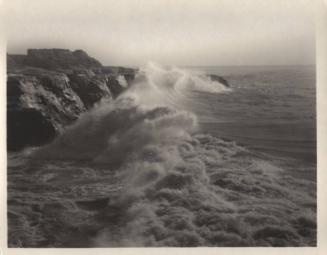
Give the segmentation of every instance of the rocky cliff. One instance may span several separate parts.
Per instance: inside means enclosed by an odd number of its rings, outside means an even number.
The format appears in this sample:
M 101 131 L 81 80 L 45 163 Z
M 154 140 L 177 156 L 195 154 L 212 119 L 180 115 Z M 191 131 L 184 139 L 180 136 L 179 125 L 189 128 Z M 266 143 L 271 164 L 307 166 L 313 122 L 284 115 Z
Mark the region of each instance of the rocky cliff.
M 84 51 L 80 50 L 72 51 L 61 49 L 29 49 L 26 55 L 7 55 L 7 142 L 8 150 L 19 150 L 27 146 L 36 146 L 49 142 L 67 126 L 73 123 L 81 114 L 101 101 L 105 100 L 109 101 L 116 97 L 126 89 L 134 79 L 135 73 L 135 69 L 112 67 L 105 67 L 97 60 L 88 56 Z

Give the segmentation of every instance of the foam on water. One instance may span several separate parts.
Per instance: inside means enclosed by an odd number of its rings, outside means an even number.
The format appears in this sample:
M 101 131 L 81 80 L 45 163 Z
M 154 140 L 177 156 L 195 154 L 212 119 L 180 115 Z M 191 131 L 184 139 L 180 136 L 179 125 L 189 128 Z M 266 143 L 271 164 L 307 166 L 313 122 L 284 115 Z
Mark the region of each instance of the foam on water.
M 315 235 L 316 227 L 314 182 L 294 178 L 277 165 L 257 156 L 234 142 L 226 141 L 200 132 L 195 115 L 189 111 L 184 103 L 190 90 L 199 90 L 212 93 L 223 93 L 227 91 L 224 86 L 177 68 L 164 68 L 154 64 L 149 64 L 139 72 L 132 87 L 109 105 L 103 105 L 86 114 L 73 126 L 52 143 L 26 156 L 28 160 L 17 164 L 16 159 L 9 160 L 9 243 L 13 246 L 77 247 L 84 246 L 254 246 L 302 246 L 315 245 Z

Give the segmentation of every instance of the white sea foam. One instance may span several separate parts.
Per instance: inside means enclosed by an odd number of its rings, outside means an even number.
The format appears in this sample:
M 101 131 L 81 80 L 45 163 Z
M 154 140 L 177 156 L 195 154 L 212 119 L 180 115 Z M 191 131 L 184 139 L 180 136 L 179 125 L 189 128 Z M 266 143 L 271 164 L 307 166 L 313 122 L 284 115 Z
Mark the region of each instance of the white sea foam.
M 41 211 L 44 215 L 45 222 L 35 225 L 25 225 L 25 232 L 17 233 L 16 239 L 34 243 L 24 233 L 44 231 L 48 234 L 47 226 L 58 230 L 52 237 L 59 246 L 64 246 L 67 242 L 68 234 L 79 237 L 84 236 L 88 246 L 258 246 L 311 245 L 315 239 L 314 195 L 299 187 L 313 188 L 314 184 L 307 181 L 297 181 L 286 175 L 283 169 L 254 155 L 234 142 L 225 141 L 210 135 L 201 134 L 197 124 L 197 117 L 186 108 L 187 93 L 191 90 L 219 93 L 227 91 L 223 85 L 208 80 L 177 68 L 164 68 L 152 63 L 141 70 L 131 88 L 109 105 L 103 105 L 86 114 L 74 125 L 51 144 L 34 153 L 29 166 L 38 170 L 23 169 L 16 176 L 30 170 L 29 185 L 45 185 L 46 191 L 37 194 L 37 198 L 32 193 L 26 194 L 32 204 L 41 202 Z M 67 206 L 63 201 L 75 203 L 77 199 L 98 197 L 107 196 L 110 200 L 93 212 L 86 211 L 82 208 Z M 54 200 L 60 204 L 49 208 L 49 202 Z M 56 213 L 54 222 L 53 217 L 53 209 Z M 22 200 L 18 195 L 16 202 Z M 75 239 L 69 239 L 73 244 Z M 79 229 L 74 232 L 70 229 Z

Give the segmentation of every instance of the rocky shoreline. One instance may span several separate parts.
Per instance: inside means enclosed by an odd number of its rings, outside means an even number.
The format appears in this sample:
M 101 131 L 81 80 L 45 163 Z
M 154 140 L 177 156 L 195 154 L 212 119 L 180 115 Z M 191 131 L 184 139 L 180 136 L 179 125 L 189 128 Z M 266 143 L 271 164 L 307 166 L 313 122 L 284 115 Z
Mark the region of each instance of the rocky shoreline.
M 7 54 L 7 151 L 17 151 L 30 146 L 39 146 L 50 142 L 68 126 L 78 119 L 81 114 L 103 101 L 111 102 L 131 85 L 138 70 L 131 68 L 112 66 L 105 66 L 82 50 L 71 51 L 64 49 L 28 49 L 27 55 Z M 228 83 L 224 78 L 217 75 L 208 74 L 209 79 L 229 87 Z
M 84 112 L 90 109 L 103 100 L 109 101 L 114 99 L 128 87 L 134 79 L 136 71 L 135 69 L 119 67 L 108 67 L 104 66 L 98 61 L 90 57 L 82 50 L 71 51 L 62 49 L 32 49 L 27 51 L 27 55 L 7 55 L 7 146 L 9 151 L 16 151 L 28 146 L 38 146 L 49 142 L 77 119 Z

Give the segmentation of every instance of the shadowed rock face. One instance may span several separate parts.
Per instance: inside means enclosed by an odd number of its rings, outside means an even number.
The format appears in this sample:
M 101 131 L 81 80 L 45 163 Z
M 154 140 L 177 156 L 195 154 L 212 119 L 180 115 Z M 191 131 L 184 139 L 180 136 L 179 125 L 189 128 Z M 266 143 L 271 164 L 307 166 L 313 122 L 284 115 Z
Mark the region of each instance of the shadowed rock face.
M 120 84 L 119 80 L 112 76 L 110 77 L 109 75 L 107 82 L 107 86 L 110 91 L 111 91 L 112 95 L 114 98 L 116 97 L 123 92 L 125 88 Z
M 103 67 L 100 62 L 88 56 L 85 52 L 80 50 L 74 51 L 59 49 L 45 49 L 37 50 L 28 50 L 27 56 L 21 55 L 7 55 L 8 74 L 7 79 L 7 142 L 8 150 L 19 150 L 27 146 L 35 146 L 47 143 L 57 135 L 68 125 L 72 124 L 84 112 L 103 100 L 110 100 L 123 92 L 134 78 L 135 70 L 126 68 L 121 70 L 117 67 L 113 68 L 109 67 Z
M 54 138 L 56 134 L 60 132 L 64 126 L 72 123 L 85 109 L 85 107 L 80 99 L 71 88 L 67 77 L 63 74 L 50 74 L 45 73 L 38 75 L 8 75 L 7 82 L 7 117 L 8 139 L 8 150 L 16 150 L 28 145 L 35 145 L 44 144 Z
M 68 75 L 70 82 L 71 87 L 80 98 L 84 104 L 87 109 L 89 109 L 94 106 L 94 104 L 105 98 L 109 99 L 112 97 L 111 92 L 108 88 L 106 84 L 106 80 L 107 80 L 105 76 L 97 75 L 92 76 L 71 74 L 73 75 Z
M 8 150 L 13 151 L 19 150 L 27 145 L 34 146 L 46 143 L 51 141 L 55 136 L 57 131 L 55 125 L 40 111 L 36 109 L 21 109 L 20 111 L 10 110 L 8 112 L 7 124 L 8 132 L 7 131 L 8 139 Z

